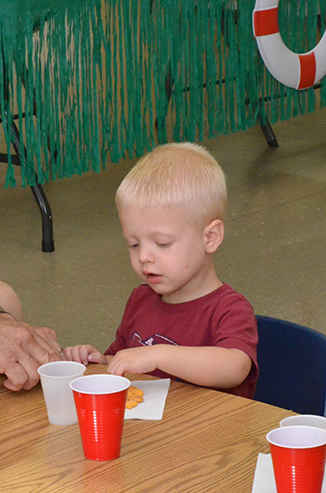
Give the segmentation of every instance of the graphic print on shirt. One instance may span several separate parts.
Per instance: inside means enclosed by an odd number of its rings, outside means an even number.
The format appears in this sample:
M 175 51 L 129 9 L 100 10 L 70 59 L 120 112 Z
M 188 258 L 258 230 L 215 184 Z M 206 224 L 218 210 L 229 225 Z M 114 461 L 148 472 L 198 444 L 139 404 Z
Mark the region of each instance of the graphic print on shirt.
M 135 332 L 133 332 L 130 337 L 130 340 L 135 344 L 139 346 L 152 346 L 158 344 L 166 344 L 175 345 L 177 346 L 178 344 L 172 340 L 162 335 L 158 334 L 157 333 L 152 336 L 149 337 L 145 340 L 141 337 L 139 333 Z

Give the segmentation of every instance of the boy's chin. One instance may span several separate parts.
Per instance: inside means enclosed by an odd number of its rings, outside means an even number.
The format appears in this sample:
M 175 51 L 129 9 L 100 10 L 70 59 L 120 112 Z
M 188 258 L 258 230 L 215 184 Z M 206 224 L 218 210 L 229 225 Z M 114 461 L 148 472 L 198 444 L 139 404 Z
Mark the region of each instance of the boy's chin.
M 170 290 L 165 289 L 162 285 L 158 284 L 154 284 L 147 282 L 147 284 L 154 292 L 158 294 L 163 298 L 166 296 L 168 297 L 173 294 Z

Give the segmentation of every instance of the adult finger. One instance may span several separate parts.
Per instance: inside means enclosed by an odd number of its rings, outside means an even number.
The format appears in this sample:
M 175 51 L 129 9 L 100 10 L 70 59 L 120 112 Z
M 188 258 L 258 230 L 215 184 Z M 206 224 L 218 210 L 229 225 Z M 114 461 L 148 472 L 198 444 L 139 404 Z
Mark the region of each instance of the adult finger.
M 33 327 L 33 335 L 35 342 L 39 344 L 48 354 L 48 361 L 55 361 L 62 358 L 62 354 L 61 354 L 63 350 L 57 340 L 55 332 L 51 329 L 47 328 Z
M 55 347 L 50 344 L 43 336 L 42 333 L 36 329 L 32 331 L 32 336 L 22 344 L 22 350 L 28 355 L 39 365 L 52 361 L 60 360 L 60 352 L 62 349 L 57 342 Z
M 37 384 L 39 380 L 39 375 L 37 371 L 38 366 L 33 359 L 28 356 L 20 353 L 18 361 L 14 361 L 5 369 L 5 373 L 7 377 L 7 380 L 5 380 L 4 385 L 7 388 L 14 391 L 18 391 L 22 389 L 29 390 Z

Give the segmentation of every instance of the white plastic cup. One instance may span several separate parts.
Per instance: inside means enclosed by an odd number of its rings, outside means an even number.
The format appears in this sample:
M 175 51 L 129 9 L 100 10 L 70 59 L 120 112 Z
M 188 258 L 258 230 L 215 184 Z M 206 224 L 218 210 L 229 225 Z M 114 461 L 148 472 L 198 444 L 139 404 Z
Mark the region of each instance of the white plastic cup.
M 39 373 L 49 421 L 51 424 L 64 426 L 73 424 L 78 422 L 73 393 L 69 385 L 71 381 L 84 375 L 86 368 L 83 364 L 77 362 L 67 361 L 58 361 L 45 364 L 37 368 Z
M 317 415 L 311 415 L 305 414 L 307 415 L 298 415 L 285 418 L 279 423 L 281 427 L 292 426 L 307 426 L 319 428 L 326 430 L 326 417 L 321 416 Z

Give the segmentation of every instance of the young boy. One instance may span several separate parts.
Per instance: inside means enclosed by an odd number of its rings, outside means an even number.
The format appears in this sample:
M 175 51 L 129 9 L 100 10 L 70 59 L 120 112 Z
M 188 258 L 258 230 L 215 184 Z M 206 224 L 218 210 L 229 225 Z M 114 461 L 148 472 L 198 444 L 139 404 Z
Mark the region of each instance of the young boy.
M 129 248 L 131 263 L 135 272 L 144 283 L 133 291 L 129 299 L 115 340 L 103 355 L 90 345 L 70 347 L 65 349 L 67 359 L 86 363 L 91 362 L 107 364 L 109 373 L 120 375 L 127 373 L 147 373 L 161 377 L 170 377 L 252 398 L 258 374 L 256 354 L 257 330 L 253 309 L 247 300 L 218 278 L 214 268 L 213 255 L 223 241 L 227 196 L 224 174 L 212 155 L 202 147 L 191 143 L 174 143 L 158 147 L 152 152 L 142 158 L 123 180 L 116 194 L 116 202 L 123 233 Z

